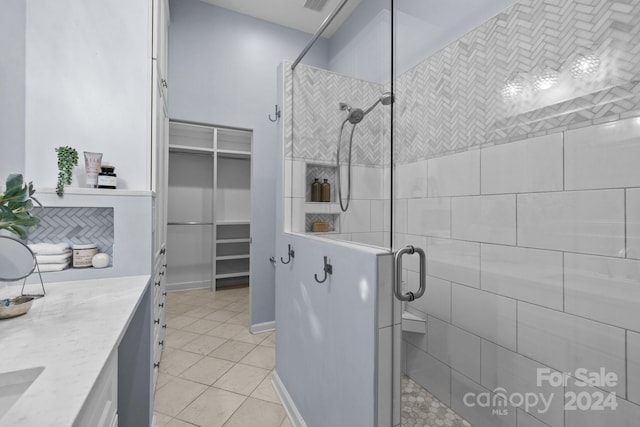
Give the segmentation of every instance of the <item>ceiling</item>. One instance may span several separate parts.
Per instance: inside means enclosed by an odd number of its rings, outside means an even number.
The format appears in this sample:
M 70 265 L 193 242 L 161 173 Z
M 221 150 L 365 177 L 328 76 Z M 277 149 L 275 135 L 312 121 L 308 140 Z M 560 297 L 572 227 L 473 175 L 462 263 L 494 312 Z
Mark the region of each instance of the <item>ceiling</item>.
M 312 34 L 316 32 L 324 20 L 339 4 L 342 0 L 328 0 L 320 12 L 304 8 L 305 0 L 201 0 L 201 1 L 240 13 Z M 350 0 L 344 7 L 324 33 L 323 37 L 331 37 L 334 33 L 359 4 L 361 0 Z

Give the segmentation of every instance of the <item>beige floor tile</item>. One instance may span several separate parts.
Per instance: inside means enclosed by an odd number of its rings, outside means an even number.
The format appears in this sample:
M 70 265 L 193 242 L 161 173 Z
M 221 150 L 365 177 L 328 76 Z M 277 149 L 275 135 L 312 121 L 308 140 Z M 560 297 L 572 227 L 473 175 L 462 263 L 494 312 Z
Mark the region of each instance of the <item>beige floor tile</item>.
M 196 318 L 188 316 L 182 314 L 178 315 L 173 315 L 167 314 L 166 319 L 167 327 L 175 329 L 180 329 L 193 323 L 198 320 Z
M 263 341 L 260 344 L 264 346 L 275 347 L 276 343 L 276 332 L 274 331 L 268 333 L 267 338 Z
M 215 336 L 229 339 L 246 329 L 244 326 L 224 323 L 214 328 L 205 333 L 208 335 Z
M 171 381 L 175 377 L 164 372 L 160 371 L 159 372 L 157 377 L 155 389 L 157 390 Z
M 272 384 L 272 373 L 270 373 L 258 386 L 251 395 L 251 397 L 279 404 L 281 403 L 276 393 Z
M 242 404 L 225 425 L 225 427 L 279 427 L 287 415 L 281 405 L 276 404 L 256 399 L 249 398 Z
M 234 366 L 234 363 L 226 360 L 209 357 L 205 357 L 186 370 L 180 375 L 181 378 L 197 382 L 208 385 L 211 385 L 215 382 Z
M 179 378 L 176 378 L 156 392 L 154 402 L 154 410 L 163 414 L 174 417 L 208 388 L 205 385 Z
M 182 330 L 199 334 L 203 334 L 207 332 L 216 327 L 221 326 L 222 322 L 215 321 L 203 319 L 200 319 L 195 322 L 189 325 L 182 328 Z
M 249 314 L 245 312 L 243 312 L 239 313 L 230 319 L 227 320 L 226 323 L 242 325 L 246 327 L 250 326 L 249 325 L 250 318 Z
M 194 306 L 191 308 L 193 309 L 188 311 L 183 314 L 185 316 L 197 318 L 203 318 L 208 315 L 212 313 L 214 310 L 205 306 L 200 305 L 202 306 Z
M 237 301 L 227 305 L 226 310 L 237 312 L 248 312 L 249 308 L 249 306 L 246 302 L 242 301 Z
M 260 368 L 247 365 L 236 364 L 214 383 L 214 386 L 225 390 L 241 394 L 247 396 L 251 394 L 270 372 L 271 371 Z
M 265 369 L 271 370 L 275 368 L 275 348 L 266 346 L 258 345 L 242 359 L 241 358 L 240 363 L 253 366 L 258 367 Z
M 193 306 L 191 305 L 181 303 L 169 304 L 167 302 L 166 309 L 166 313 L 168 314 L 177 315 L 181 315 L 193 309 Z
M 205 356 L 173 348 L 167 348 L 163 351 L 159 369 L 160 371 L 176 377 L 204 357 Z
M 170 422 L 172 418 L 170 416 L 154 411 L 154 415 L 156 418 L 156 422 L 157 420 L 158 427 L 166 427 L 169 422 Z
M 200 335 L 199 337 L 183 346 L 182 350 L 200 354 L 204 355 L 208 354 L 223 344 L 227 341 L 227 339 L 206 335 Z
M 259 344 L 266 339 L 266 334 L 252 334 L 247 328 L 243 328 L 243 330 L 237 334 L 232 337 L 232 339 L 253 344 Z
M 237 312 L 225 310 L 226 309 L 221 309 L 223 310 L 217 310 L 206 316 L 205 315 L 205 319 L 209 320 L 213 320 L 223 322 L 237 315 Z
M 233 340 L 229 340 L 222 345 L 211 352 L 209 356 L 223 359 L 235 362 L 239 361 L 255 348 L 255 345 L 243 342 Z
M 168 427 L 198 427 L 194 424 L 188 423 L 183 421 L 176 418 L 174 418 L 165 426 Z
M 221 427 L 241 405 L 246 398 L 240 395 L 213 387 L 211 387 L 179 414 L 177 418 L 203 427 Z
M 217 310 L 224 309 L 231 303 L 227 301 L 222 301 L 214 300 L 212 301 L 208 301 L 201 307 L 210 309 L 210 313 Z
M 186 331 L 182 330 L 177 330 L 166 334 L 164 341 L 166 347 L 181 348 L 186 344 L 192 341 L 200 336 L 200 334 Z
M 290 418 L 285 418 L 285 419 L 281 425 L 280 427 L 293 427 L 293 425 L 289 419 Z

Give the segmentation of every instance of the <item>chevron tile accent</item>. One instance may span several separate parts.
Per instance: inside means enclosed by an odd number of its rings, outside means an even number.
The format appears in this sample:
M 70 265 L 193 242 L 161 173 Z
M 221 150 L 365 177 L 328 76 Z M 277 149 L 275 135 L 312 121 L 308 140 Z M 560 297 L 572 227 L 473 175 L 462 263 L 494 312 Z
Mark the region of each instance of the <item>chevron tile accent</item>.
M 334 163 L 341 125 L 347 117 L 347 112 L 339 109 L 339 102 L 345 102 L 353 107 L 366 109 L 378 99 L 384 91 L 382 85 L 352 78 L 324 70 L 299 64 L 292 74 L 292 104 L 293 144 L 292 158 Z M 352 164 L 365 166 L 382 165 L 383 160 L 385 123 L 385 110 L 379 107 L 372 111 L 353 129 Z M 348 122 L 343 129 L 342 140 L 342 153 L 346 154 L 353 127 Z
M 98 245 L 99 251 L 113 255 L 114 232 L 114 208 L 100 208 L 84 207 L 80 208 L 62 207 L 45 207 L 43 210 L 36 209 L 36 215 L 40 220 L 39 226 L 28 234 L 28 243 L 58 243 L 63 242 L 73 244 L 83 244 L 94 243 Z
M 616 120 L 640 109 L 640 2 L 624 0 L 522 0 L 397 78 L 395 82 L 397 116 L 394 125 L 394 152 L 396 161 L 403 163 L 464 151 L 476 147 L 503 143 L 606 121 Z M 528 99 L 520 99 L 516 102 L 503 99 L 500 89 L 511 76 L 522 75 L 532 78 L 546 66 L 569 73 L 567 69 L 578 54 L 585 51 L 594 51 L 600 57 L 603 70 L 596 81 L 572 81 L 569 95 L 561 99 L 549 99 L 546 93 L 538 93 Z

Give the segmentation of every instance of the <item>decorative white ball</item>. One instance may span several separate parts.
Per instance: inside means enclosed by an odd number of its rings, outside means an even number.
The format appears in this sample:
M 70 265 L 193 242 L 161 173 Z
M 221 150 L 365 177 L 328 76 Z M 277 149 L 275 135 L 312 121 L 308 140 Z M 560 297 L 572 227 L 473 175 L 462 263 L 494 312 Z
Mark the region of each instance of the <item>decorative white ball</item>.
M 104 268 L 109 266 L 110 258 L 108 254 L 104 253 L 99 253 L 95 255 L 94 255 L 92 259 L 92 264 L 94 268 Z

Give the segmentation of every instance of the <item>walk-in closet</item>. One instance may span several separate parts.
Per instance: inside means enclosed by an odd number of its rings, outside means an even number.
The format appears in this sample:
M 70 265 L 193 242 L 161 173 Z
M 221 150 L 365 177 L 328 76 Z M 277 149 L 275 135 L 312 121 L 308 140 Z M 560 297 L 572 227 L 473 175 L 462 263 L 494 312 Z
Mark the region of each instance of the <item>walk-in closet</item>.
M 171 121 L 169 138 L 167 256 L 167 288 L 171 290 L 197 288 L 218 288 L 249 284 L 251 244 L 251 166 L 252 132 L 248 130 L 176 121 Z

